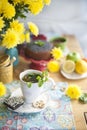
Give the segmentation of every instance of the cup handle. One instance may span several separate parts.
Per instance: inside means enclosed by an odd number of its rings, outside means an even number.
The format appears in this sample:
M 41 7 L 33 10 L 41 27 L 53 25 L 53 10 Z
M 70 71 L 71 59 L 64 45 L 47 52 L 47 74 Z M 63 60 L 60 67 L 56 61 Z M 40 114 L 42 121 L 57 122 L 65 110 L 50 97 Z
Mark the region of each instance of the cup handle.
M 53 90 L 56 89 L 56 84 L 54 80 L 50 77 L 48 79 L 50 82 L 51 80 L 52 86 L 51 90 L 52 88 Z
M 49 77 L 47 82 L 51 82 L 51 87 L 47 86 L 49 87 L 45 88 L 44 89 L 41 93 L 41 94 L 48 91 L 49 90 L 55 90 L 56 89 L 56 85 L 55 81 L 51 78 Z

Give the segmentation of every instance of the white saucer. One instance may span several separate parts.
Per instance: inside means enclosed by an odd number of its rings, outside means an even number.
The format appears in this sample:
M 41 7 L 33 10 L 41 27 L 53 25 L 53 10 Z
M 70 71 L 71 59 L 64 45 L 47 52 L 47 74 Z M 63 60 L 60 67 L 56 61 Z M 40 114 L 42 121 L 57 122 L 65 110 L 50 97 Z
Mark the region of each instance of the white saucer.
M 70 74 L 66 73 L 61 69 L 60 71 L 63 76 L 68 79 L 75 80 L 87 78 L 87 73 L 81 74 L 82 75 L 75 73 L 77 72 L 74 72 Z
M 14 110 L 13 110 L 8 107 L 9 110 L 20 113 L 35 113 L 39 112 L 43 110 L 47 107 L 49 100 L 49 96 L 45 93 L 43 93 L 43 94 L 36 98 L 36 101 L 35 99 L 34 104 L 37 100 L 38 101 L 42 100 L 44 103 L 45 104 L 43 108 L 37 108 L 33 107 L 33 103 L 31 104 L 25 104 L 25 103 L 21 106 L 18 108 Z M 11 97 L 15 96 L 17 97 L 20 96 L 18 95 L 23 96 L 20 88 L 19 88 L 13 92 L 11 96 Z

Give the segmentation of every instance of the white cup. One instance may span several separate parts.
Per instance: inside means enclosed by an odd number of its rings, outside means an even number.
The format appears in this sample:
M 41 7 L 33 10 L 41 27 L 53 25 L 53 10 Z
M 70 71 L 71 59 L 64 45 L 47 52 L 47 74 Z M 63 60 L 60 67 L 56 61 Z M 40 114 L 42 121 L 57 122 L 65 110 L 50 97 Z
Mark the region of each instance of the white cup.
M 30 70 L 26 70 L 20 73 L 19 77 L 21 81 L 21 87 L 23 94 L 25 102 L 26 103 L 33 103 L 36 98 L 42 93 L 50 89 L 54 86 L 55 86 L 55 83 L 53 79 L 49 77 L 48 76 L 48 81 L 45 82 L 44 83 L 40 88 L 38 85 L 38 83 L 32 83 L 32 85 L 29 89 L 27 82 L 23 81 L 23 77 L 27 74 L 32 73 L 36 73 L 41 74 L 42 72 L 37 70 L 29 69 Z M 46 89 L 45 87 L 47 83 L 48 82 L 49 82 L 50 88 L 49 85 Z

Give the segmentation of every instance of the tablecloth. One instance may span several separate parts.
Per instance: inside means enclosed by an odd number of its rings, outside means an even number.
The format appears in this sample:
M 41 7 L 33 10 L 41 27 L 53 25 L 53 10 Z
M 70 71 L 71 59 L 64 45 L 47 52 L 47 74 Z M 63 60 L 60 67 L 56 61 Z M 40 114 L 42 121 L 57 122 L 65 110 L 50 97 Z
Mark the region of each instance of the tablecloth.
M 57 88 L 58 89 L 53 90 L 49 89 L 47 93 L 49 94 L 50 98 L 50 105 L 49 105 L 43 110 L 39 112 L 35 113 L 21 113 L 13 112 L 7 109 L 7 107 L 2 104 L 0 104 L 0 130 L 75 130 L 75 124 L 72 110 L 71 103 L 70 99 L 66 96 L 65 96 L 63 91 L 62 90 L 61 92 L 62 88 L 66 88 L 68 85 L 68 83 L 62 82 L 58 82 L 57 84 L 56 82 Z M 20 88 L 20 81 L 14 81 L 11 83 L 6 85 L 10 90 L 11 92 L 15 91 L 19 86 Z

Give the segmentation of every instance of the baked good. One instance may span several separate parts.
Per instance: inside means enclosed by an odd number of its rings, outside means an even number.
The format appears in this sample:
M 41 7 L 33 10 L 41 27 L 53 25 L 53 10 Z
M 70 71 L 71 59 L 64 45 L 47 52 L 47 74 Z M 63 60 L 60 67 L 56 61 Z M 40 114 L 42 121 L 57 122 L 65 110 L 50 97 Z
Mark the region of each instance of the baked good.
M 32 43 L 27 44 L 26 48 L 25 49 L 25 56 L 32 59 L 37 60 L 49 60 L 51 56 L 50 52 L 53 47 L 53 44 L 43 40 L 36 40 L 34 41 L 30 42 Z
M 32 104 L 34 106 L 32 107 L 38 108 L 42 108 L 40 109 L 44 108 L 45 104 L 43 100 L 39 100 L 37 101 Z
M 15 110 L 16 109 L 22 105 L 23 105 L 24 101 L 22 97 L 11 97 L 7 99 L 4 101 L 4 104 L 11 109 Z

